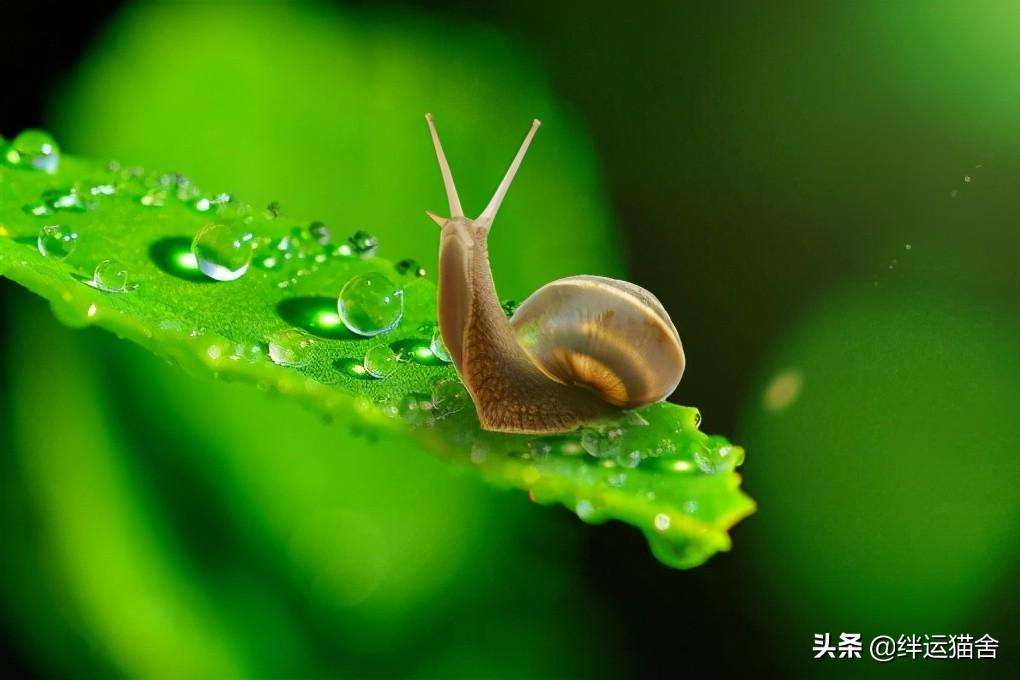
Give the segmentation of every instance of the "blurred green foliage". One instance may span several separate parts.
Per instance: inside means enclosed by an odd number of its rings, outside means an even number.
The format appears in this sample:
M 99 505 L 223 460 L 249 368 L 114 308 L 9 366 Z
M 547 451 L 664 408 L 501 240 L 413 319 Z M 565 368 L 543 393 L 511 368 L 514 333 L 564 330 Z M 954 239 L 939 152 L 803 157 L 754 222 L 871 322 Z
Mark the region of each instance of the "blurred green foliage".
M 766 380 L 795 373 L 801 383 L 782 406 L 768 401 L 750 404 L 743 431 L 761 447 L 761 456 L 747 466 L 760 494 L 779 500 L 759 522 L 758 544 L 782 541 L 801 559 L 762 552 L 762 576 L 798 607 L 798 633 L 806 639 L 811 633 L 839 626 L 868 625 L 864 632 L 965 630 L 987 624 L 974 620 L 979 600 L 1006 585 L 1020 555 L 1020 458 L 1014 455 L 1020 435 L 1016 409 L 1020 397 L 1020 323 L 994 308 L 981 308 L 942 288 L 897 285 L 845 292 L 799 326 L 767 362 Z

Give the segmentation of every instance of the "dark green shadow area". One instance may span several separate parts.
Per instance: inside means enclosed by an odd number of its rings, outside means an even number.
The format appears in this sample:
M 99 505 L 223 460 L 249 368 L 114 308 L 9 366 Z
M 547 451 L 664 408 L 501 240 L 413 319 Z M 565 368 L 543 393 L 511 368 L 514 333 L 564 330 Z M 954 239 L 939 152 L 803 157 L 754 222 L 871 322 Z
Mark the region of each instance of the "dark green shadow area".
M 326 297 L 296 297 L 281 301 L 277 306 L 277 312 L 286 322 L 320 338 L 349 340 L 366 339 L 353 333 L 346 328 L 340 319 L 337 309 L 337 299 Z
M 211 283 L 215 281 L 207 277 L 200 271 L 194 262 L 191 247 L 192 238 L 183 237 L 169 237 L 158 240 L 152 243 L 149 248 L 149 257 L 161 271 L 177 278 L 194 283 Z

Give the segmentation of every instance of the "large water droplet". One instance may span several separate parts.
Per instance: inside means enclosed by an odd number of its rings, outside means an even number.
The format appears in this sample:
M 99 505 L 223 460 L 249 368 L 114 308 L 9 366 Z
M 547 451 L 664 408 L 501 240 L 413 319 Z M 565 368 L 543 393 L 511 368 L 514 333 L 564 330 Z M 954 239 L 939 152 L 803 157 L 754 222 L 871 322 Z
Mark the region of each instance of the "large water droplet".
M 59 148 L 53 138 L 47 133 L 41 130 L 29 129 L 17 135 L 7 148 L 4 155 L 8 163 L 15 166 L 39 170 L 52 174 L 58 170 L 60 156 Z
M 63 259 L 69 256 L 77 246 L 78 234 L 68 226 L 52 224 L 43 226 L 38 234 L 37 241 L 38 250 L 42 255 L 59 259 Z
M 98 263 L 90 280 L 85 281 L 86 284 L 102 291 L 116 293 L 137 289 L 137 284 L 129 284 L 127 268 L 118 261 L 111 259 L 106 259 Z
M 282 366 L 298 367 L 307 365 L 311 359 L 312 349 L 316 342 L 313 337 L 297 329 L 286 329 L 273 333 L 267 337 L 269 358 L 275 363 Z
M 337 307 L 341 320 L 349 330 L 363 336 L 373 336 L 389 332 L 397 326 L 403 314 L 403 292 L 398 288 L 385 276 L 379 273 L 369 273 L 354 277 L 344 285 L 338 298 Z
M 430 349 L 433 355 L 442 362 L 451 363 L 452 359 L 446 347 L 439 329 L 437 327 L 432 334 L 430 345 Z
M 378 241 L 376 237 L 364 231 L 360 230 L 348 238 L 348 242 L 352 251 L 363 258 L 369 258 L 373 256 L 378 246 Z
M 200 270 L 207 276 L 218 281 L 230 281 L 238 279 L 247 272 L 253 255 L 253 235 L 243 227 L 220 223 L 213 223 L 205 226 L 195 235 L 191 248 Z
M 381 379 L 392 375 L 399 367 L 401 363 L 399 355 L 389 346 L 385 344 L 380 344 L 369 349 L 364 358 L 364 367 L 373 377 Z

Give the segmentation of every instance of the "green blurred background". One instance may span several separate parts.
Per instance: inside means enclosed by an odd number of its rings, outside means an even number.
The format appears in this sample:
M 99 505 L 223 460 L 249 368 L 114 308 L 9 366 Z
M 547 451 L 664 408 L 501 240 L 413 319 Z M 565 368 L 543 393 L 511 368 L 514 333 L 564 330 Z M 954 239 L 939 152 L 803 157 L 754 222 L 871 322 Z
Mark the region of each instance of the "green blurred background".
M 72 9 L 19 8 L 6 23 L 0 134 L 43 125 L 72 153 L 179 170 L 210 190 L 229 190 L 254 203 L 280 200 L 285 213 L 378 234 L 384 256 L 435 264 L 435 233 L 420 212 L 444 206 L 421 113 L 435 111 L 468 210 L 481 208 L 532 116 L 546 123 L 493 234 L 493 265 L 502 296 L 520 298 L 548 280 L 571 273 L 619 274 L 657 293 L 680 329 L 690 365 L 673 400 L 700 407 L 707 431 L 725 433 L 746 447 L 745 484 L 760 510 L 733 530 L 734 549 L 689 572 L 671 571 L 652 559 L 639 533 L 623 526 L 588 527 L 561 510 L 532 507 L 520 494 L 496 492 L 419 451 L 372 443 L 246 386 L 195 378 L 101 332 L 61 328 L 44 304 L 3 280 L 0 508 L 4 657 L 18 675 L 172 677 L 634 677 L 776 672 L 790 675 L 1013 676 L 1019 666 L 1020 526 L 1020 4 L 1015 2 L 683 3 L 572 6 L 448 0 L 431 4 L 130 4 Z M 813 633 L 989 635 L 1001 641 L 997 662 L 812 661 Z

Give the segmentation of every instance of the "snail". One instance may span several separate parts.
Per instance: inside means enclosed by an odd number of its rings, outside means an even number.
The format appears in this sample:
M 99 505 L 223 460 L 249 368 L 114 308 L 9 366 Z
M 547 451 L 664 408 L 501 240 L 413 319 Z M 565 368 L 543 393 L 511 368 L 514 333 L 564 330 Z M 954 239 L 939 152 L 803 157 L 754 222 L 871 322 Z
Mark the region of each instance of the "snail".
M 509 320 L 499 302 L 489 264 L 487 238 L 497 212 L 541 122 L 535 119 L 497 190 L 483 212 L 474 220 L 465 217 L 431 113 L 426 116 L 449 204 L 450 218 L 426 212 L 441 228 L 439 260 L 438 315 L 440 333 L 456 369 L 473 400 L 483 430 L 531 434 L 564 433 L 623 409 L 631 409 L 666 399 L 674 391 L 684 373 L 685 359 L 679 334 L 661 303 L 649 291 L 628 282 L 597 276 L 572 276 L 547 283 L 527 298 Z

